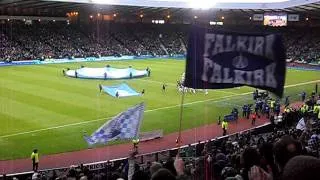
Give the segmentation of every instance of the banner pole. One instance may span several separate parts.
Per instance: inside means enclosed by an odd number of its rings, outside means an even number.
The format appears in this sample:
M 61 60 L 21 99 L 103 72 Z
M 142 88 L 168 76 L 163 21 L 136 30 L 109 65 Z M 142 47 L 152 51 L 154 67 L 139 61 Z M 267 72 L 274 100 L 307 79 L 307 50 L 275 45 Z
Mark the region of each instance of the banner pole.
M 181 135 L 182 127 L 183 111 L 184 100 L 185 94 L 185 88 L 183 88 L 181 99 L 180 109 L 179 122 L 179 133 L 177 141 L 178 149 L 180 148 L 181 144 Z

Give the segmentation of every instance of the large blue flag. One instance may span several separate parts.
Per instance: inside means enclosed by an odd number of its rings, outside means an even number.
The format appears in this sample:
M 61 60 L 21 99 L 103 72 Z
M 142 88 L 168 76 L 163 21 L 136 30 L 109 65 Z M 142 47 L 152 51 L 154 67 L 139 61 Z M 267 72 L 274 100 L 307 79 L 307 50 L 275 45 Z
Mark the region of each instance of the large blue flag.
M 90 146 L 96 144 L 105 144 L 111 141 L 116 140 L 122 140 L 134 138 L 138 136 L 140 130 L 140 126 L 143 118 L 144 110 L 144 103 L 141 103 L 119 114 L 111 120 L 105 123 L 90 136 L 84 136 L 85 139 Z
M 244 32 L 229 32 L 217 30 L 213 30 L 197 27 L 193 27 L 189 37 L 186 68 L 185 86 L 198 89 L 214 89 L 229 88 L 246 85 L 267 90 L 272 92 L 279 96 L 282 96 L 284 88 L 286 68 L 286 52 L 281 35 L 277 34 L 269 34 L 261 33 L 255 34 Z

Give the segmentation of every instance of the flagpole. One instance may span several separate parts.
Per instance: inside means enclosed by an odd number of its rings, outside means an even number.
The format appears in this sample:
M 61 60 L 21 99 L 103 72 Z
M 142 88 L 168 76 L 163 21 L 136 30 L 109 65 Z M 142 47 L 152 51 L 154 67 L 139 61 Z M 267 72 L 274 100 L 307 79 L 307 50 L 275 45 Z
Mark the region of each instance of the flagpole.
M 180 108 L 179 123 L 179 132 L 178 137 L 177 141 L 178 139 L 177 145 L 178 143 L 178 149 L 180 148 L 181 144 L 181 136 L 182 126 L 183 112 L 183 108 L 185 93 L 185 87 L 184 87 L 182 92 L 181 101 Z

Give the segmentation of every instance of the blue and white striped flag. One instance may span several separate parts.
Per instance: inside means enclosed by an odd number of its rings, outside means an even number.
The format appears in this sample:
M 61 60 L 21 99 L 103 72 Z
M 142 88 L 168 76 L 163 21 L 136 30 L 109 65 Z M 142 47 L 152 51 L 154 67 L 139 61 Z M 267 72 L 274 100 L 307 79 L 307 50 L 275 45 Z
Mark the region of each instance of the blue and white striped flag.
M 144 108 L 144 103 L 141 103 L 119 114 L 111 120 L 105 123 L 90 136 L 84 136 L 84 138 L 87 142 L 89 146 L 91 146 L 95 144 L 105 144 L 111 141 L 116 140 L 122 140 L 134 138 L 138 136 L 140 130 L 140 126 L 143 118 Z

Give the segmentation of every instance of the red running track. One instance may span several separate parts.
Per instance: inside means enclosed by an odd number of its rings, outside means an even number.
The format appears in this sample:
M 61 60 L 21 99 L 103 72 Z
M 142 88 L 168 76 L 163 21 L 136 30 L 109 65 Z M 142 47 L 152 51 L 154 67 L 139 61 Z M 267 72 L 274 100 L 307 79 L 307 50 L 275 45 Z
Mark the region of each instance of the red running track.
M 127 144 L 114 145 L 91 149 L 88 149 L 79 151 L 62 153 L 58 154 L 48 155 L 41 156 L 39 165 L 40 169 L 45 169 L 63 167 L 67 167 L 71 165 L 77 165 L 83 163 L 88 163 L 108 160 L 126 157 L 128 156 L 129 152 L 132 148 L 132 143 L 125 143 Z M 183 131 L 182 132 L 182 145 L 185 145 L 214 138 L 222 135 L 222 128 L 215 123 L 208 125 Z M 175 141 L 179 133 L 174 133 L 163 136 L 165 137 L 158 139 L 139 143 L 139 153 L 142 154 L 173 148 L 176 146 Z M 0 161 L 0 174 L 6 174 L 30 171 L 32 170 L 31 159 L 17 159 L 15 160 Z M 228 134 L 243 131 L 253 127 L 251 124 L 251 120 L 243 119 L 239 119 L 237 123 L 233 122 L 229 124 Z M 256 126 L 265 124 L 268 120 L 266 118 L 262 117 L 256 120 Z

